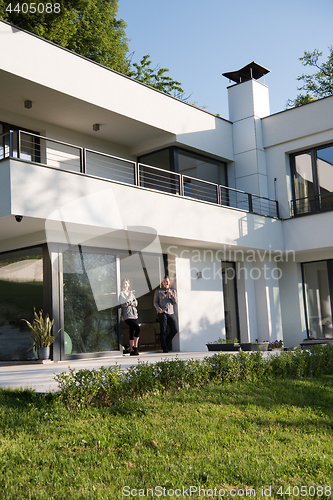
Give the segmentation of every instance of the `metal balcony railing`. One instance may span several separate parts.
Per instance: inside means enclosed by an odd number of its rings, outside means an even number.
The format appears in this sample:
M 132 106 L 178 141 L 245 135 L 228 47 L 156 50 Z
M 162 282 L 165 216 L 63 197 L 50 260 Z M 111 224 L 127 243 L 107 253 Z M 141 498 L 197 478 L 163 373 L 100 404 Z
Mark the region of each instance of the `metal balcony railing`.
M 181 175 L 177 173 L 151 166 L 138 163 L 138 184 L 139 186 L 164 192 L 180 195 L 181 193 Z
M 63 170 L 76 172 L 135 186 L 176 195 L 223 206 L 238 209 L 257 214 L 275 218 L 279 218 L 278 202 L 274 200 L 188 176 L 151 166 L 139 163 L 77 146 L 31 133 L 19 130 L 0 135 L 0 160 L 6 158 L 16 158 Z
M 300 198 L 290 201 L 290 213 L 292 217 L 296 216 L 323 212 L 326 211 L 333 211 L 333 192 L 321 194 L 314 196 Z

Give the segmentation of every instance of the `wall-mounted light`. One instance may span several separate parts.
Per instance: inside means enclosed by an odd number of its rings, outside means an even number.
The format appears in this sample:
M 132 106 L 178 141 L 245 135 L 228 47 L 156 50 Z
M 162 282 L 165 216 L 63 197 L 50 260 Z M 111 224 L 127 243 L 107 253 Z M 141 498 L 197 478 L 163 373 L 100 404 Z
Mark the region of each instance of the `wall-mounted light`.
M 32 107 L 32 101 L 30 100 L 25 100 L 24 103 L 24 107 L 27 109 L 31 109 Z
M 96 123 L 97 124 L 93 124 L 93 130 L 95 131 L 99 131 L 100 129 L 100 124 Z
M 16 222 L 21 222 L 23 220 L 23 216 L 19 215 L 16 215 L 15 218 Z

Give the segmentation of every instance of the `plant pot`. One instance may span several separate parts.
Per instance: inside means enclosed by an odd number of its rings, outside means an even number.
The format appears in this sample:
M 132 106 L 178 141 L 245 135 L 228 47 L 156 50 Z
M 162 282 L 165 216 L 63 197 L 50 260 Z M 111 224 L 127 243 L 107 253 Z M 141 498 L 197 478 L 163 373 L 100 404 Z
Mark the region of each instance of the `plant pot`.
M 50 355 L 50 347 L 42 347 L 38 348 L 38 359 L 41 360 L 45 360 L 49 359 Z
M 239 350 L 240 346 L 239 344 L 231 344 L 223 343 L 221 344 L 206 344 L 208 351 L 231 351 L 236 352 Z
M 267 351 L 269 343 L 267 342 L 260 342 L 256 343 L 241 343 L 240 346 L 243 351 L 259 351 L 261 348 L 261 351 Z
M 251 350 L 252 343 L 248 342 L 249 343 L 240 343 L 240 348 L 241 346 L 242 351 L 251 351 L 252 349 Z
M 253 343 L 251 349 L 253 351 L 260 351 L 258 350 L 264 351 L 268 351 L 268 347 L 269 343 L 267 342 L 259 342 L 257 343 Z

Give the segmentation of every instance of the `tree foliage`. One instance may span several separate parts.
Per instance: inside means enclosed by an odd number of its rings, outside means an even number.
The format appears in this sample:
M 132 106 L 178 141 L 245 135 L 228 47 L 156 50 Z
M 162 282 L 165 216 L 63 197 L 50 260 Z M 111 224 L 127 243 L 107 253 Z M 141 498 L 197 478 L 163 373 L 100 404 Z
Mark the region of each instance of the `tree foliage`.
M 185 100 L 183 90 L 179 82 L 166 75 L 169 70 L 158 66 L 152 69 L 149 55 L 145 55 L 141 60 L 140 64 L 136 63 L 131 64 L 128 49 L 128 39 L 125 32 L 126 24 L 123 19 L 116 20 L 118 9 L 118 0 L 59 0 L 60 12 L 22 13 L 22 6 L 24 2 L 15 0 L 11 3 L 7 0 L 0 0 L 0 17 L 5 20 L 17 26 L 103 65 L 133 78 L 166 93 Z M 10 3 L 12 9 L 7 9 Z M 19 9 L 13 9 L 19 4 Z
M 296 79 L 304 84 L 298 88 L 298 90 L 304 92 L 297 95 L 296 99 L 287 101 L 287 107 L 297 107 L 315 100 L 333 95 L 333 49 L 332 45 L 329 49 L 329 55 L 326 62 L 319 63 L 319 59 L 323 54 L 316 49 L 312 52 L 304 51 L 304 56 L 300 58 L 300 60 L 303 66 L 308 66 L 318 69 L 314 74 L 303 74 Z
M 183 96 L 184 92 L 181 87 L 181 83 L 177 81 L 166 75 L 169 71 L 168 69 L 157 66 L 154 68 L 151 67 L 150 55 L 146 55 L 141 59 L 140 64 L 136 63 L 133 64 L 133 69 L 129 72 L 129 76 L 143 83 L 153 87 L 161 91 L 179 98 Z
M 128 50 L 128 40 L 125 33 L 126 23 L 121 19 L 117 21 L 116 16 L 118 9 L 118 0 L 60 0 L 60 13 L 50 12 L 23 13 L 21 8 L 23 3 L 15 0 L 11 3 L 12 11 L 8 10 L 8 0 L 0 0 L 0 17 L 5 20 L 17 26 L 88 58 L 115 70 L 127 74 L 130 64 L 127 58 Z M 13 9 L 18 3 L 20 7 L 19 12 Z

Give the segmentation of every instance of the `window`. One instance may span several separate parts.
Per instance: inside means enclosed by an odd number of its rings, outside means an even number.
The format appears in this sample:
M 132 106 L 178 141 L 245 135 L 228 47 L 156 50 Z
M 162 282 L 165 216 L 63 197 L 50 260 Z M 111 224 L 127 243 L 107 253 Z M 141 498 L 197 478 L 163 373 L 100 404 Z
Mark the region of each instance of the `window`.
M 183 184 L 184 196 L 214 203 L 218 203 L 218 190 L 217 185 L 227 186 L 227 168 L 225 163 L 211 158 L 176 147 L 171 147 L 142 156 L 137 160 L 141 163 L 162 169 L 170 172 L 162 172 L 142 166 L 140 168 L 140 185 L 147 187 L 178 194 L 180 189 L 179 182 L 179 174 L 183 175 Z
M 333 269 L 332 260 L 306 263 L 302 264 L 304 295 L 308 335 L 309 339 L 315 339 L 332 338 L 332 295 Z
M 291 169 L 293 184 L 293 215 L 298 215 L 328 210 L 333 210 L 333 145 L 320 148 L 314 148 L 305 152 L 302 152 L 291 156 Z
M 8 253 L 0 255 L 0 361 L 26 360 L 34 359 L 35 355 L 34 351 L 28 349 L 32 346 L 32 341 L 28 335 L 29 329 L 22 319 L 26 319 L 31 323 L 34 318 L 34 307 L 37 312 L 43 308 L 43 251 L 42 247 L 37 247 Z

